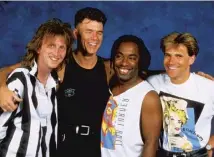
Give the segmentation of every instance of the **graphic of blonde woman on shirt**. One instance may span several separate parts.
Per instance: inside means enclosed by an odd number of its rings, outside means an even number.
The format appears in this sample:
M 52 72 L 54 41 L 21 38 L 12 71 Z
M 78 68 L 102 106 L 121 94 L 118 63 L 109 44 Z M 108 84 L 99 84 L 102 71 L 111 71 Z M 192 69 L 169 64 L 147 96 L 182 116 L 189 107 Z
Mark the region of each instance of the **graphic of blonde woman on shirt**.
M 118 108 L 117 104 L 115 100 L 114 101 L 112 96 L 111 96 L 108 102 L 105 110 L 103 116 L 101 132 L 101 147 L 104 147 L 110 149 L 114 149 L 114 145 L 116 136 L 116 130 L 114 126 L 116 116 L 117 108 Z
M 187 139 L 186 135 L 182 133 L 182 126 L 187 123 L 188 117 L 186 109 L 187 107 L 187 102 L 184 100 L 171 97 L 169 97 L 163 96 L 161 99 L 163 107 L 164 115 L 164 124 L 163 124 L 165 132 L 164 143 L 164 145 L 167 145 L 170 151 L 192 151 L 192 146 L 191 142 Z

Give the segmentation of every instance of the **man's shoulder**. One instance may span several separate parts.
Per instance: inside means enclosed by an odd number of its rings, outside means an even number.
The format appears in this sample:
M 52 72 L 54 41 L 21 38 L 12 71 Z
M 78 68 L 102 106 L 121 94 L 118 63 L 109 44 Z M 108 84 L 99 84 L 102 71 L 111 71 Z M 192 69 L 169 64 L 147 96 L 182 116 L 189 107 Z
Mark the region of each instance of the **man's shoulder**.
M 214 81 L 206 78 L 197 74 L 193 73 L 191 74 L 194 79 L 198 85 L 207 86 L 207 87 L 212 86 L 214 86 Z
M 156 74 L 158 75 L 153 75 L 147 78 L 147 80 L 150 84 L 157 83 L 164 83 L 165 81 L 168 77 L 166 74 Z
M 29 70 L 27 68 L 21 67 L 19 68 L 17 68 L 13 70 L 9 76 L 19 73 L 21 74 L 25 74 L 25 75 L 29 73 Z
M 159 91 L 164 85 L 165 87 L 165 83 L 168 81 L 165 81 L 169 79 L 167 75 L 165 74 L 157 74 L 159 75 L 154 75 L 149 77 L 148 79 L 147 77 L 147 80 L 155 90 L 159 93 Z
M 20 80 L 23 84 L 26 82 L 26 78 L 28 77 L 29 71 L 28 69 L 24 68 L 17 68 L 13 70 L 8 77 L 6 82 L 7 84 L 16 80 Z
M 106 74 L 107 78 L 107 82 L 109 82 L 112 77 L 114 73 L 111 68 L 111 64 L 110 59 L 105 58 L 98 56 L 99 60 L 103 60 L 102 61 L 104 64 Z
M 102 62 L 105 64 L 111 65 L 110 64 L 110 59 L 109 58 L 105 58 L 100 56 L 98 56 L 98 60 L 104 61 Z
M 104 63 L 105 68 L 106 68 L 110 69 L 110 59 L 99 56 L 98 57 L 98 61 L 102 62 L 103 63 Z

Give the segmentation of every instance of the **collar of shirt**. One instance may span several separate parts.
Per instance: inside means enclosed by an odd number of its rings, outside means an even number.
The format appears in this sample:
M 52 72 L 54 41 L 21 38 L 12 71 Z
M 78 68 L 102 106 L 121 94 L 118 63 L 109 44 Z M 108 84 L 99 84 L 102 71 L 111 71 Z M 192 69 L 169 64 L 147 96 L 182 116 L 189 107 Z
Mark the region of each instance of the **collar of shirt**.
M 52 71 L 48 77 L 47 82 L 45 87 L 46 91 L 51 90 L 49 89 L 55 88 L 58 83 L 58 76 L 56 71 L 54 70 L 52 70 Z M 30 75 L 31 75 L 36 78 L 37 81 L 39 81 L 37 78 L 38 71 L 38 67 L 36 61 L 34 60 L 33 64 L 30 68 L 29 71 Z

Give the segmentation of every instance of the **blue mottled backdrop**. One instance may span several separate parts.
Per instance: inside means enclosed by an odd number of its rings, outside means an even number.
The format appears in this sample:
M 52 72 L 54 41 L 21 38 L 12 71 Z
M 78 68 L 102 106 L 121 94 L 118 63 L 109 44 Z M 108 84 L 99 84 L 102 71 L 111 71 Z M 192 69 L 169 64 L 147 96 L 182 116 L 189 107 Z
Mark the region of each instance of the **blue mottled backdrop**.
M 108 58 L 110 54 L 110 50 L 113 42 L 118 36 L 125 34 L 133 34 L 142 37 L 151 53 L 152 57 L 152 61 L 150 69 L 163 69 L 162 63 L 163 55 L 159 47 L 160 38 L 173 31 L 190 32 L 198 39 L 200 50 L 196 63 L 192 67 L 194 71 L 200 70 L 210 74 L 214 75 L 214 40 L 213 36 L 214 28 L 214 2 L 149 2 L 145 1 L 113 2 L 103 2 L 99 1 L 87 2 L 79 2 L 75 1 L 65 2 L 29 2 L 0 2 L 0 67 L 18 62 L 25 52 L 25 46 L 32 37 L 37 27 L 42 23 L 51 18 L 56 17 L 68 22 L 73 26 L 74 16 L 75 13 L 78 9 L 89 6 L 96 7 L 102 10 L 106 13 L 108 20 L 105 28 L 104 37 L 104 41 L 98 55 Z

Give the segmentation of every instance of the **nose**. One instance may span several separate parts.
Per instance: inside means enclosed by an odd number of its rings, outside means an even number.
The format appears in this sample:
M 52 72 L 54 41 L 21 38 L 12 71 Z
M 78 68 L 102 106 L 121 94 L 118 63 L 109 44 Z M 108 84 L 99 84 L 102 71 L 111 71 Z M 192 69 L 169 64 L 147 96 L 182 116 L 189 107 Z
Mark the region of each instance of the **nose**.
M 171 56 L 168 61 L 170 65 L 171 64 L 174 64 L 175 62 L 175 57 L 173 56 Z
M 92 32 L 92 39 L 97 40 L 98 39 L 98 35 L 97 32 Z
M 127 66 L 128 64 L 128 58 L 125 58 L 125 56 L 122 60 L 122 64 L 121 62 L 122 66 Z
M 56 57 L 58 57 L 60 53 L 61 49 L 60 51 L 60 48 L 55 48 L 53 51 L 53 55 Z

